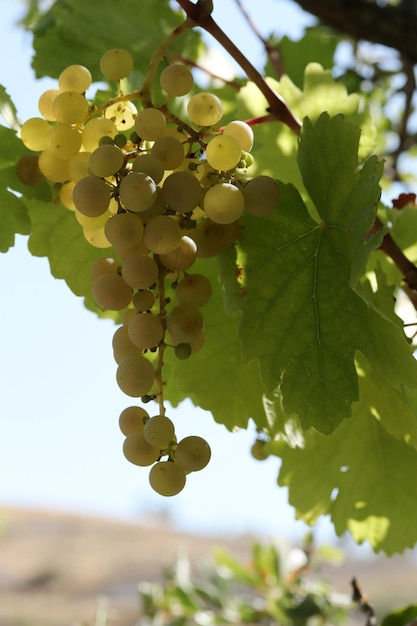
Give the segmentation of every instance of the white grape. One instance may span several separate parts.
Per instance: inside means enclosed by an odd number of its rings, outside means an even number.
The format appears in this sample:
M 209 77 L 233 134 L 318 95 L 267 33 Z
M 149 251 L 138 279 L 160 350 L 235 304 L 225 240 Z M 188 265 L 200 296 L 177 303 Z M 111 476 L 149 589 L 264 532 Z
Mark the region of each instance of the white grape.
M 141 407 L 135 406 L 129 406 L 120 413 L 119 420 L 119 427 L 122 433 L 126 436 L 133 432 L 137 432 L 142 433 L 144 428 L 144 422 L 150 417 L 146 410 Z
M 121 390 L 127 395 L 134 397 L 138 397 L 143 396 L 149 392 L 154 382 L 155 374 L 152 364 L 143 355 L 131 355 L 122 360 L 118 366 L 116 374 L 117 383 Z
M 153 141 L 161 137 L 165 134 L 166 126 L 166 119 L 164 114 L 159 109 L 153 108 L 147 108 L 139 112 L 135 120 L 135 128 L 136 132 L 141 139 Z
M 186 481 L 185 471 L 178 465 L 170 461 L 160 461 L 151 468 L 149 476 L 149 481 L 152 488 L 161 495 L 166 496 L 173 496 L 178 494 L 184 488 Z
M 46 146 L 47 136 L 51 127 L 45 119 L 39 118 L 30 118 L 22 124 L 20 132 L 22 143 L 29 149 L 37 152 L 40 151 L 45 150 Z
M 110 49 L 103 54 L 100 60 L 100 69 L 104 77 L 113 80 L 119 80 L 128 76 L 133 69 L 134 64 L 132 56 L 128 51 L 121 49 Z
M 215 125 L 220 121 L 223 115 L 223 107 L 220 99 L 213 94 L 204 92 L 193 95 L 190 99 L 187 106 L 187 114 L 192 123 L 198 126 L 206 127 Z
M 218 183 L 208 189 L 204 197 L 203 208 L 208 217 L 214 222 L 221 224 L 230 224 L 237 220 L 242 214 L 245 207 L 245 203 L 243 193 L 234 185 L 230 183 Z
M 263 216 L 268 214 L 277 206 L 280 196 L 280 190 L 276 181 L 272 178 L 266 175 L 261 175 L 254 178 L 247 183 L 243 190 L 245 205 L 245 210 L 250 213 L 257 216 Z
M 214 169 L 225 171 L 234 169 L 238 164 L 241 158 L 241 149 L 238 140 L 234 137 L 230 135 L 220 135 L 213 138 L 208 144 L 206 150 L 206 156 L 208 164 Z
M 165 67 L 160 76 L 160 84 L 162 89 L 170 96 L 183 96 L 190 92 L 193 86 L 193 77 L 189 69 L 185 66 L 181 64 L 172 64 Z
M 143 467 L 151 465 L 160 457 L 160 449 L 148 443 L 144 437 L 142 432 L 132 432 L 127 435 L 123 444 L 123 453 L 126 459 L 133 464 Z
M 145 211 L 151 207 L 156 197 L 156 184 L 150 176 L 140 172 L 131 172 L 123 178 L 120 184 L 119 191 L 120 199 L 124 207 L 131 211 L 138 212 Z
M 173 422 L 165 415 L 157 415 L 146 421 L 143 431 L 144 438 L 151 444 L 158 447 L 162 450 L 168 448 L 171 442 L 173 442 L 175 437 L 175 430 Z
M 225 126 L 223 130 L 223 134 L 234 137 L 238 142 L 242 151 L 248 152 L 252 149 L 254 138 L 254 134 L 252 128 L 245 122 L 236 120 L 229 123 Z
M 60 90 L 63 91 L 71 90 L 83 93 L 89 88 L 92 82 L 92 75 L 86 66 L 74 64 L 67 67 L 60 73 L 58 80 Z
M 79 180 L 75 185 L 73 192 L 73 198 L 76 208 L 85 215 L 91 217 L 97 217 L 106 211 L 110 202 L 110 189 L 104 180 L 98 178 L 93 176 L 89 176 Z
M 97 277 L 93 284 L 93 296 L 98 305 L 104 309 L 113 310 L 122 310 L 128 306 L 132 298 L 133 292 L 132 288 L 126 284 L 122 277 L 120 275 L 113 273 L 104 273 Z
M 211 450 L 209 445 L 203 437 L 195 436 L 188 436 L 181 440 L 175 448 L 175 462 L 187 471 L 198 471 L 204 468 L 209 463 L 211 456 Z

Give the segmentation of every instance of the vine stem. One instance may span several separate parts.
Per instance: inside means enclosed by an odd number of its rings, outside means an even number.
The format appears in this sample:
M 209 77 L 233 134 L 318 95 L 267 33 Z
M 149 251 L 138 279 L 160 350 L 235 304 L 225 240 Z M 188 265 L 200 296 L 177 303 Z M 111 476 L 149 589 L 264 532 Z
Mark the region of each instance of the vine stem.
M 240 66 L 250 80 L 254 82 L 265 97 L 268 103 L 268 112 L 280 121 L 286 125 L 298 136 L 300 135 L 301 126 L 301 122 L 288 108 L 285 102 L 268 84 L 263 77 L 218 25 L 208 12 L 204 2 L 199 1 L 195 4 L 188 0 L 177 0 L 177 2 L 186 13 L 189 19 L 202 28 L 221 44 L 221 45 Z
M 165 285 L 165 271 L 158 257 L 154 257 L 159 269 L 158 274 L 159 309 L 160 318 L 164 331 L 164 337 L 157 349 L 157 361 L 155 369 L 156 392 L 159 408 L 159 414 L 164 417 L 165 413 L 165 409 L 163 395 L 163 389 L 164 383 L 162 377 L 162 371 L 164 363 L 163 358 L 166 345 L 165 341 L 166 327 L 166 308 Z

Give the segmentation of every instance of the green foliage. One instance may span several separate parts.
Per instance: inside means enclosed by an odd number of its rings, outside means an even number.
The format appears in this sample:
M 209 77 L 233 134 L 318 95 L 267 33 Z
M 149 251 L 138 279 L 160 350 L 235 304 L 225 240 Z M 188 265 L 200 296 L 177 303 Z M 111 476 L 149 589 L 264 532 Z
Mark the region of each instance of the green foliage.
M 281 624 L 291 626 L 305 626 L 313 617 L 318 624 L 339 623 L 346 619 L 350 603 L 348 597 L 336 596 L 328 584 L 316 576 L 311 581 L 310 566 L 317 567 L 323 560 L 311 551 L 306 552 L 296 548 L 288 550 L 285 545 L 265 544 L 254 542 L 249 559 L 242 561 L 223 548 L 215 549 L 211 561 L 202 566 L 199 574 L 193 574 L 186 556 L 180 555 L 172 567 L 166 569 L 162 583 L 140 583 L 139 588 L 143 616 L 140 624 L 164 626 L 176 624 L 186 626 L 197 623 L 216 624 Z
M 34 47 L 35 53 L 32 64 L 38 77 L 45 76 L 58 77 L 63 68 L 74 63 L 81 63 L 89 68 L 95 80 L 101 79 L 98 63 L 101 55 L 108 49 L 121 47 L 130 51 L 135 61 L 135 69 L 143 75 L 148 67 L 151 54 L 156 47 L 182 20 L 181 13 L 173 8 L 169 0 L 161 0 L 156 3 L 152 0 L 125 0 L 123 6 L 117 7 L 111 1 L 94 0 L 87 2 L 80 0 L 63 1 L 59 0 L 37 21 L 34 31 Z M 174 44 L 169 53 L 174 55 L 179 53 L 192 56 L 198 55 L 200 37 L 195 30 L 183 39 L 180 46 Z M 140 25 L 146 23 L 146 28 L 141 29 Z

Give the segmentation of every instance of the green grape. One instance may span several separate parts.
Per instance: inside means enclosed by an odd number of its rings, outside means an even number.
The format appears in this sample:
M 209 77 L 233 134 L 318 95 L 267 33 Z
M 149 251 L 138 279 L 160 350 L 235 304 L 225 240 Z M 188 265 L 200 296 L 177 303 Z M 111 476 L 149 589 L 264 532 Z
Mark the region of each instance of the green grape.
M 100 249 L 103 249 L 111 247 L 111 243 L 107 239 L 104 232 L 104 228 L 96 229 L 91 230 L 86 227 L 83 227 L 83 234 L 86 240 L 93 246 Z
M 136 213 L 118 213 L 110 218 L 105 225 L 105 230 L 106 236 L 120 256 L 125 257 L 125 252 L 132 249 L 140 243 L 142 239 L 144 228 L 141 220 Z
M 60 73 L 58 80 L 60 91 L 75 91 L 83 94 L 90 86 L 92 82 L 92 76 L 89 70 L 85 66 L 75 64 L 67 67 Z
M 266 175 L 261 175 L 254 178 L 247 183 L 243 190 L 243 194 L 245 203 L 245 210 L 250 213 L 257 216 L 264 216 L 271 212 L 278 204 L 280 196 L 280 190 L 276 181 L 272 178 Z
M 160 259 L 164 266 L 173 271 L 181 271 L 190 268 L 195 262 L 197 255 L 197 246 L 193 239 L 187 236 L 183 236 L 180 241 L 179 245 L 172 251 L 168 253 L 160 255 Z
M 112 343 L 113 351 L 113 355 L 116 363 L 120 364 L 122 360 L 129 356 L 134 355 L 142 354 L 142 349 L 138 348 L 130 339 L 127 326 L 123 325 L 116 330 L 113 336 Z
M 170 461 L 159 461 L 150 469 L 149 480 L 150 484 L 153 490 L 163 496 L 173 496 L 178 494 L 184 488 L 186 481 L 185 471 L 179 466 L 177 464 Z
M 164 181 L 162 189 L 164 199 L 171 209 L 179 213 L 187 213 L 192 211 L 200 203 L 202 196 L 202 191 L 200 183 L 196 177 L 192 173 L 185 171 L 176 171 L 169 175 Z
M 155 298 L 154 294 L 151 290 L 147 289 L 143 289 L 138 291 L 134 294 L 132 299 L 132 303 L 137 312 L 145 312 L 150 310 L 155 302 Z
M 46 149 L 47 136 L 51 127 L 45 119 L 39 118 L 31 118 L 24 122 L 21 128 L 20 133 L 22 143 L 30 150 L 38 152 Z
M 241 149 L 238 141 L 235 137 L 228 135 L 220 135 L 213 138 L 208 144 L 206 150 L 206 158 L 208 163 L 213 169 L 225 171 L 235 169 L 241 158 Z
M 101 178 L 105 178 L 115 174 L 124 166 L 124 154 L 119 148 L 114 145 L 100 145 L 91 155 L 89 161 L 89 168 L 94 175 Z
M 127 137 L 122 133 L 118 133 L 114 138 L 114 144 L 119 148 L 123 148 L 126 146 L 127 142 Z
M 61 91 L 57 89 L 49 89 L 42 93 L 38 101 L 38 109 L 41 115 L 47 120 L 52 122 L 57 121 L 52 109 L 53 102 L 57 96 Z
M 146 421 L 143 431 L 144 438 L 151 444 L 162 450 L 166 449 L 175 439 L 175 430 L 173 422 L 167 417 L 163 415 L 157 415 Z
M 154 370 L 152 364 L 143 355 L 131 355 L 122 360 L 118 366 L 116 374 L 117 383 L 121 390 L 127 395 L 134 397 L 138 397 L 143 396 L 149 392 L 154 382 L 155 376 Z
M 123 453 L 126 459 L 133 464 L 143 467 L 151 465 L 160 458 L 160 449 L 148 443 L 145 439 L 142 432 L 132 432 L 127 435 L 123 445 Z
M 69 159 L 61 159 L 57 157 L 48 150 L 44 150 L 39 157 L 38 163 L 39 169 L 44 176 L 50 181 L 58 183 L 62 183 L 69 180 Z
M 88 112 L 89 106 L 87 101 L 83 95 L 76 91 L 64 91 L 59 93 L 52 103 L 52 111 L 55 116 L 57 121 L 63 124 L 77 124 L 83 122 Z
M 132 55 L 128 51 L 121 49 L 110 49 L 103 54 L 100 60 L 100 70 L 104 77 L 113 80 L 120 80 L 128 76 L 132 72 L 134 64 Z
M 212 289 L 211 283 L 207 277 L 201 274 L 189 274 L 178 282 L 175 292 L 178 302 L 181 303 L 191 304 L 195 306 L 200 307 L 207 303 L 211 297 Z
M 241 150 L 249 153 L 252 148 L 253 144 L 254 136 L 252 128 L 245 122 L 236 120 L 229 123 L 224 127 L 223 132 L 224 135 L 231 136 L 235 138 L 238 142 Z
M 111 274 L 117 274 L 121 266 L 119 262 L 113 258 L 109 257 L 110 258 L 100 258 L 96 261 L 94 263 L 90 271 L 90 276 L 92 283 L 102 274 L 110 273 Z
M 174 349 L 176 357 L 182 360 L 188 359 L 191 356 L 192 352 L 192 348 L 190 343 L 180 343 L 176 345 Z
M 156 196 L 156 185 L 150 176 L 147 175 L 140 172 L 131 172 L 123 178 L 120 184 L 119 191 L 120 199 L 124 207 L 131 211 L 140 212 L 147 210 L 152 206 Z
M 26 185 L 35 186 L 44 181 L 45 179 L 39 168 L 39 157 L 34 154 L 24 154 L 19 160 L 16 165 L 16 172 L 19 179 L 22 182 Z
M 162 163 L 165 170 L 173 170 L 179 167 L 184 159 L 185 154 L 183 145 L 180 140 L 171 136 L 167 135 L 158 139 L 157 139 L 151 149 L 151 154 L 159 159 Z
M 70 179 L 72 181 L 75 183 L 82 178 L 84 178 L 90 175 L 89 166 L 89 161 L 91 153 L 83 151 L 75 154 L 69 159 L 68 168 Z
M 82 144 L 85 150 L 89 152 L 93 152 L 98 147 L 100 139 L 104 136 L 107 136 L 113 139 L 117 133 L 117 129 L 112 120 L 101 117 L 97 117 L 88 121 L 85 125 L 82 132 Z
M 137 116 L 135 120 L 135 130 L 139 137 L 144 140 L 154 141 L 164 135 L 166 130 L 166 118 L 161 110 L 154 108 L 145 108 Z
M 209 463 L 211 456 L 211 450 L 209 445 L 204 438 L 197 436 L 188 436 L 181 440 L 175 448 L 175 463 L 182 467 L 186 472 L 194 471 L 198 471 L 204 468 Z
M 157 281 L 159 272 L 157 264 L 154 259 L 146 255 L 138 253 L 133 253 L 124 260 L 122 268 L 122 276 L 126 283 L 132 287 L 138 289 L 145 289 L 150 287 Z
M 181 229 L 178 223 L 172 218 L 169 216 L 161 215 L 153 218 L 148 221 L 144 228 L 143 241 L 150 251 L 156 254 L 165 254 L 174 250 L 179 245 L 182 235 Z
M 115 311 L 125 309 L 129 304 L 133 294 L 132 288 L 126 284 L 122 277 L 118 274 L 112 273 L 103 273 L 97 277 L 93 284 L 93 296 L 98 305 L 104 309 L 113 310 Z
M 160 87 L 170 96 L 183 96 L 190 92 L 194 83 L 192 74 L 186 66 L 181 64 L 172 64 L 165 67 L 160 76 Z
M 208 189 L 204 197 L 203 208 L 208 217 L 214 222 L 221 224 L 230 224 L 236 221 L 242 215 L 245 206 L 243 193 L 234 185 L 230 183 L 219 183 Z
M 157 185 L 161 181 L 164 175 L 164 168 L 162 162 L 155 156 L 151 154 L 141 154 L 133 161 L 132 168 L 133 172 L 141 172 L 151 177 Z
M 81 147 L 81 134 L 77 129 L 72 126 L 63 124 L 58 124 L 51 127 L 46 138 L 46 149 L 55 156 L 62 159 L 69 159 L 78 153 Z
M 162 191 L 161 187 L 157 187 L 154 201 L 150 208 L 140 213 L 140 217 L 144 224 L 148 223 L 152 218 L 156 217 L 165 213 L 167 209 L 167 205 L 163 198 Z
M 128 327 L 128 334 L 133 344 L 142 349 L 150 349 L 155 347 L 162 341 L 164 334 L 164 329 L 159 317 L 151 313 L 143 312 L 145 313 L 138 313 L 130 320 Z
M 103 180 L 93 176 L 87 176 L 77 181 L 73 191 L 73 198 L 75 206 L 80 212 L 89 217 L 96 217 L 104 213 L 108 208 L 110 201 L 110 188 Z
M 269 457 L 268 453 L 265 452 L 265 441 L 261 439 L 256 439 L 252 446 L 250 450 L 252 457 L 256 460 L 260 461 L 265 460 Z
M 239 237 L 239 232 L 235 224 L 218 224 L 207 218 L 200 221 L 195 229 L 187 234 L 197 243 L 197 257 L 202 258 L 209 258 L 218 255 L 232 247 Z
M 119 427 L 122 433 L 126 436 L 134 432 L 138 433 L 142 433 L 144 428 L 144 424 L 147 419 L 149 419 L 149 415 L 147 411 L 141 407 L 135 406 L 129 406 L 123 410 L 120 414 L 119 419 Z
M 97 217 L 88 217 L 81 213 L 75 208 L 75 216 L 78 222 L 83 228 L 87 228 L 89 230 L 96 230 L 104 227 L 106 223 L 111 216 L 109 209 L 108 209 L 101 215 Z
M 219 98 L 213 94 L 204 92 L 193 95 L 190 99 L 187 106 L 187 114 L 192 123 L 198 126 L 207 127 L 217 124 L 221 119 L 223 115 L 223 107 Z
M 123 326 L 127 327 L 132 318 L 137 314 L 137 311 L 132 307 L 124 310 L 122 317 L 122 322 Z
M 134 104 L 128 100 L 124 102 L 117 102 L 107 107 L 105 111 L 105 117 L 113 121 L 116 127 L 117 131 L 125 131 L 131 129 L 134 125 L 134 121 L 137 114 L 137 110 Z
M 175 343 L 189 343 L 199 335 L 203 327 L 203 317 L 198 307 L 187 303 L 175 305 L 168 314 L 166 320 L 167 329 Z

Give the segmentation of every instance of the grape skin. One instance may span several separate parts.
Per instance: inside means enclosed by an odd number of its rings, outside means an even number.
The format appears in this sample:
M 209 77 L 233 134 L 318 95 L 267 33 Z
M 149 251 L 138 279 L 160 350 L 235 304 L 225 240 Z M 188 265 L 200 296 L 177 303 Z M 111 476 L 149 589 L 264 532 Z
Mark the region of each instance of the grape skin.
M 122 49 L 110 49 L 103 54 L 100 60 L 100 69 L 104 77 L 113 80 L 119 80 L 128 76 L 133 69 L 133 59 L 130 53 Z
M 151 444 L 160 448 L 161 450 L 166 449 L 175 438 L 175 430 L 173 422 L 165 415 L 157 415 L 146 421 L 143 432 L 144 438 Z
M 176 447 L 175 452 L 175 462 L 187 471 L 199 471 L 205 467 L 209 463 L 211 456 L 211 452 L 210 447 L 206 440 L 198 436 L 188 436 L 181 440 Z
M 154 370 L 152 364 L 143 355 L 131 355 L 122 360 L 117 369 L 116 376 L 117 383 L 122 391 L 127 395 L 134 397 L 139 397 L 143 396 L 149 392 L 154 382 L 155 376 Z
M 161 495 L 169 497 L 170 496 L 177 495 L 184 488 L 186 481 L 185 471 L 178 465 L 170 461 L 160 461 L 151 468 L 149 476 L 149 481 L 152 488 Z
M 187 67 L 181 64 L 170 64 L 162 72 L 160 76 L 160 84 L 162 89 L 170 96 L 183 96 L 190 92 L 193 86 L 193 76 Z
M 237 220 L 242 214 L 245 208 L 244 197 L 241 191 L 234 185 L 230 183 L 218 183 L 208 189 L 205 195 L 203 205 L 205 211 L 209 218 L 213 221 L 220 224 L 230 224 Z
M 142 432 L 132 432 L 127 435 L 123 444 L 123 453 L 127 460 L 133 464 L 144 467 L 148 466 L 157 461 L 160 455 L 160 449 L 148 443 L 144 437 Z
M 104 309 L 113 310 L 122 310 L 128 306 L 131 300 L 133 293 L 133 289 L 124 281 L 122 277 L 117 274 L 111 273 L 100 274 L 93 284 L 93 296 L 99 306 Z
M 124 409 L 121 413 L 119 417 L 119 427 L 122 433 L 126 436 L 133 432 L 137 432 L 142 433 L 144 428 L 144 423 L 146 419 L 149 419 L 149 415 L 147 411 L 141 407 L 135 406 L 131 406 Z

